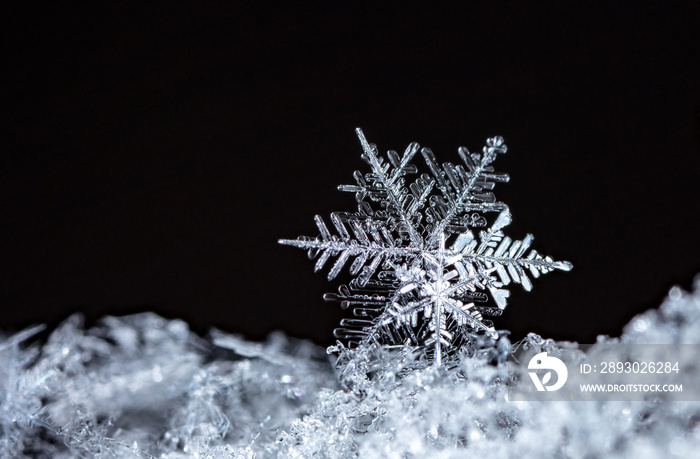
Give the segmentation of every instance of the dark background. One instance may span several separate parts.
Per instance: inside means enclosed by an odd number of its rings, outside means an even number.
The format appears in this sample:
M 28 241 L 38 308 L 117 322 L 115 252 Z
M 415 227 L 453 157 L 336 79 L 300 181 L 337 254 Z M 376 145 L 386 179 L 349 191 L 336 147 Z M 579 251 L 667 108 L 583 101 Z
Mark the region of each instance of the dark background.
M 330 1 L 325 8 L 258 6 L 245 2 L 196 3 L 158 8 L 135 4 L 96 2 L 101 6 L 73 8 L 63 4 L 6 12 L 3 32 L 3 142 L 0 167 L 0 329 L 16 329 L 38 321 L 54 325 L 77 310 L 91 322 L 106 314 L 123 314 L 146 310 L 184 319 L 201 334 L 213 326 L 259 339 L 275 328 L 328 345 L 343 310 L 321 300 L 322 293 L 335 290 L 298 249 L 276 245 L 277 239 L 317 234 L 312 215 L 354 209 L 354 196 L 336 191 L 337 184 L 352 183 L 353 169 L 366 170 L 353 129 L 358 125 L 381 150 L 403 150 L 411 140 L 433 149 L 439 161 L 456 161 L 460 144 L 478 152 L 487 136 L 504 135 L 510 151 L 496 162 L 497 170 L 510 173 L 511 182 L 497 187 L 497 197 L 509 204 L 515 220 L 506 233 L 517 239 L 533 232 L 537 250 L 574 263 L 572 273 L 553 273 L 537 281 L 528 295 L 515 286 L 508 308 L 495 324 L 519 337 L 531 330 L 554 338 L 590 341 L 599 333 L 616 335 L 634 314 L 659 305 L 671 285 L 689 288 L 700 267 L 698 232 L 700 154 L 700 14 L 695 3 L 630 2 L 608 9 L 603 3 L 575 2 L 486 2 L 455 10 L 442 6 L 382 8 Z

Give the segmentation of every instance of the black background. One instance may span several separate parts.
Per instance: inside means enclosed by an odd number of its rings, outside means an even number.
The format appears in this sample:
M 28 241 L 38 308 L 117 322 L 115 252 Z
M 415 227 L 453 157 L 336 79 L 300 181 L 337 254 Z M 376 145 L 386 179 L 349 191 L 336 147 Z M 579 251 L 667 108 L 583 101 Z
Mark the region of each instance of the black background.
M 3 33 L 3 141 L 1 165 L 0 329 L 14 329 L 41 321 L 52 327 L 72 312 L 82 311 L 91 322 L 103 315 L 149 310 L 188 321 L 198 333 L 216 327 L 259 339 L 275 328 L 328 345 L 343 310 L 322 301 L 321 293 L 335 290 L 298 249 L 276 245 L 277 239 L 317 234 L 312 215 L 354 209 L 354 196 L 336 191 L 337 184 L 352 183 L 353 169 L 366 170 L 353 129 L 358 125 L 381 150 L 403 150 L 411 140 L 433 149 L 439 161 L 456 161 L 460 144 L 478 152 L 487 136 L 504 135 L 510 151 L 496 162 L 496 170 L 510 173 L 510 183 L 497 186 L 497 197 L 509 204 L 515 220 L 506 232 L 516 239 L 533 232 L 538 251 L 575 264 L 571 273 L 554 273 L 536 281 L 531 294 L 515 289 L 498 328 L 511 330 L 516 338 L 531 330 L 554 338 L 590 341 L 599 333 L 616 335 L 633 314 L 658 305 L 673 284 L 689 288 L 694 274 L 700 271 L 698 233 L 700 112 L 699 13 L 695 2 L 620 2 L 612 9 L 600 3 L 485 2 L 455 9 L 437 5 L 382 7 L 329 1 L 324 8 L 263 6 L 245 2 L 203 2 L 159 8 L 136 4 L 91 2 L 101 6 L 70 7 L 61 3 L 6 12 Z

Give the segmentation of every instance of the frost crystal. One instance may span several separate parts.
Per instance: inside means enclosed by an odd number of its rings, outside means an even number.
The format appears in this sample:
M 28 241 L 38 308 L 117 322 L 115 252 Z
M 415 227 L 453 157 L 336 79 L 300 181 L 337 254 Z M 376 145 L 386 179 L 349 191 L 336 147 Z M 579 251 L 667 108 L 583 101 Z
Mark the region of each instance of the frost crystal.
M 500 315 L 506 306 L 510 291 L 506 287 L 512 282 L 521 284 L 526 291 L 531 291 L 532 284 L 528 274 L 535 278 L 554 269 L 571 270 L 571 263 L 554 261 L 532 250 L 526 255 L 534 237 L 529 234 L 522 240 L 512 240 L 501 231 L 512 221 L 507 204 L 496 200 L 492 190 L 497 182 L 508 182 L 508 174 L 496 173 L 491 165 L 499 154 L 505 154 L 507 148 L 501 137 L 489 138 L 481 154 L 470 154 L 464 146 L 457 149 L 463 164 L 445 163 L 440 167 L 430 149 L 411 143 L 402 156 L 394 151 L 388 151 L 388 162 L 380 156 L 376 146 L 367 142 L 359 127 L 356 131 L 363 148 L 362 158 L 372 168 L 369 173 L 354 172 L 356 185 L 340 185 L 339 190 L 355 193 L 359 209 L 355 212 L 333 212 L 330 219 L 338 234 L 333 235 L 320 215 L 314 218 L 321 234 L 314 238 L 303 236 L 295 240 L 279 240 L 281 244 L 290 245 L 307 250 L 310 258 L 318 258 L 314 270 L 319 271 L 331 257 L 337 257 L 328 274 L 328 280 L 334 279 L 353 256 L 349 272 L 355 278 L 347 285 L 341 285 L 337 294 L 325 294 L 326 301 L 340 301 L 343 308 L 352 307 L 354 318 L 343 319 L 335 332 L 336 337 L 347 340 L 352 346 L 403 343 L 421 347 L 438 364 L 477 333 L 497 336 L 493 324 L 482 317 Z M 418 168 L 410 162 L 420 150 L 429 171 L 418 175 Z

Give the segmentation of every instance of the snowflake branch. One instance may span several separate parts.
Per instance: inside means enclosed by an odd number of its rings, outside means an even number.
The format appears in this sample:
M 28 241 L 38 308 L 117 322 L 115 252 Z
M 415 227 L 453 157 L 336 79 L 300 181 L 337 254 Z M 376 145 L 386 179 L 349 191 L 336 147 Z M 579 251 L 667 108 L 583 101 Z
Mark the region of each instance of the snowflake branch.
M 413 225 L 410 215 L 403 211 L 401 203 L 397 195 L 395 187 L 395 180 L 400 176 L 396 173 L 402 171 L 398 168 L 390 180 L 386 175 L 389 166 L 383 165 L 379 157 L 375 146 L 368 143 L 361 129 L 357 127 L 356 132 L 365 153 L 363 157 L 370 165 L 378 181 L 386 191 L 388 200 L 393 210 L 400 219 L 409 235 L 412 244 L 417 247 L 422 247 L 423 243 L 422 239 Z M 406 164 L 418 150 L 418 144 L 412 144 L 409 148 L 404 156 Z
M 489 139 L 478 164 L 473 160 L 477 155 L 470 157 L 466 148 L 459 148 L 459 154 L 471 173 L 465 174 L 463 169 L 455 168 L 447 162 L 445 166 L 445 173 L 439 170 L 432 151 L 426 148 L 422 150 L 423 155 L 433 174 L 440 185 L 440 189 L 448 200 L 449 205 L 443 218 L 435 224 L 425 246 L 430 247 L 434 245 L 449 223 L 457 214 L 463 211 L 467 200 L 478 202 L 469 203 L 483 211 L 490 207 L 494 209 L 501 209 L 505 204 L 492 202 L 493 196 L 490 192 L 482 196 L 474 194 L 475 189 L 492 188 L 493 183 L 489 180 L 507 182 L 510 178 L 505 174 L 493 174 L 485 173 L 489 164 L 493 162 L 497 153 L 504 153 L 508 150 L 501 136 Z M 446 175 L 458 193 L 456 200 L 448 190 L 448 183 L 444 180 Z M 492 204 L 487 207 L 479 207 L 479 204 Z M 458 185 L 460 180 L 466 183 L 462 186 Z

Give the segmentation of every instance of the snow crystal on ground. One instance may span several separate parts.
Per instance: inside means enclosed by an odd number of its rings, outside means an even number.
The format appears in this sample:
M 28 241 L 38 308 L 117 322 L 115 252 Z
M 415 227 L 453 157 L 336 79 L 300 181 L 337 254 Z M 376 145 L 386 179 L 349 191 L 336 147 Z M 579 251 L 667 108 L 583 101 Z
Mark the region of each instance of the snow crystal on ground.
M 596 457 L 693 457 L 700 449 L 700 402 L 622 402 L 508 402 L 507 387 L 518 382 L 509 377 L 507 357 L 512 345 L 503 335 L 496 340 L 488 335 L 467 345 L 455 359 L 439 367 L 410 348 L 379 346 L 359 352 L 338 346 L 330 359 L 323 348 L 276 333 L 263 343 L 254 343 L 215 330 L 205 339 L 192 334 L 185 323 L 147 313 L 118 318 L 106 317 L 98 327 L 84 331 L 79 315 L 69 318 L 42 344 L 28 344 L 38 328 L 0 339 L 0 457 L 156 457 L 160 458 L 357 457 L 529 457 L 585 458 Z M 700 277 L 691 294 L 674 287 L 660 308 L 633 318 L 619 340 L 628 343 L 700 343 Z M 568 346 L 531 334 L 522 345 L 549 351 Z M 690 365 L 697 374 L 689 376 L 700 378 L 700 366 Z

